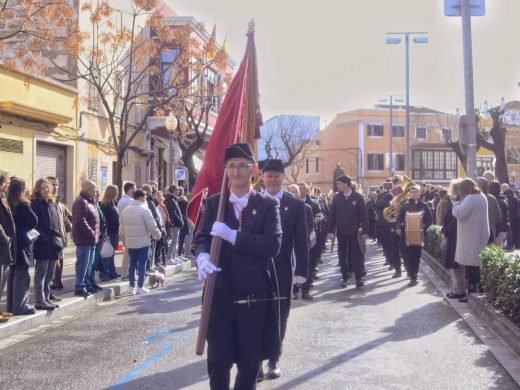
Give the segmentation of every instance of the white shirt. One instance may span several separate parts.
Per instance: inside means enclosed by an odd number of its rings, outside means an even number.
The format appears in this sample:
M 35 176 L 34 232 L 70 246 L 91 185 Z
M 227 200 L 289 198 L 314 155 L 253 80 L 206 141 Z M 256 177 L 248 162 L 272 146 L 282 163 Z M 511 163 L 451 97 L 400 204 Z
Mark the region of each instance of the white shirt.
M 266 190 L 266 194 L 267 194 L 273 197 L 277 198 L 281 200 L 283 196 L 283 190 L 280 190 L 279 192 L 273 195 L 271 194 L 267 191 Z
M 242 211 L 247 205 L 251 191 L 247 192 L 247 193 L 240 197 L 235 194 L 231 191 L 229 200 L 232 204 L 233 203 L 235 215 L 238 220 Z

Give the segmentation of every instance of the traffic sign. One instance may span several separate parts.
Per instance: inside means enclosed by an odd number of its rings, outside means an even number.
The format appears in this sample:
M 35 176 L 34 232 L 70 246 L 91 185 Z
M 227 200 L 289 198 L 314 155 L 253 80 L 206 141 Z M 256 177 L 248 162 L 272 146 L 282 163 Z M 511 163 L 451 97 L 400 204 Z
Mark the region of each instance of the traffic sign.
M 177 168 L 175 171 L 175 180 L 178 181 L 185 181 L 187 177 L 187 169 L 183 167 L 181 168 Z
M 444 0 L 444 12 L 445 16 L 461 16 L 461 0 Z M 485 16 L 485 0 L 469 0 L 471 5 L 471 16 Z

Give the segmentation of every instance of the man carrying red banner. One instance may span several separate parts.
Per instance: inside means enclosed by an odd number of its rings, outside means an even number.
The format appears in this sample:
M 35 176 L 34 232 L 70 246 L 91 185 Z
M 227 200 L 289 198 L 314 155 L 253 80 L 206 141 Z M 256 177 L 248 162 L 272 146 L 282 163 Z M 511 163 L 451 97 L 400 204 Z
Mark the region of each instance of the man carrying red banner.
M 234 389 L 255 389 L 261 355 L 268 353 L 266 349 L 279 350 L 279 323 L 271 310 L 274 303 L 278 303 L 276 280 L 271 278 L 272 263 L 280 248 L 282 234 L 278 200 L 269 196 L 258 193 L 251 188 L 251 178 L 256 174 L 257 168 L 251 145 L 239 143 L 227 147 L 225 154 L 225 172 L 229 181 L 230 196 L 226 204 L 223 222 L 215 222 L 220 198 L 220 193 L 207 198 L 203 224 L 195 239 L 199 279 L 204 279 L 210 274 L 217 272 L 207 336 L 208 348 L 207 363 L 211 389 L 229 389 L 231 367 L 236 363 L 238 371 Z M 211 262 L 210 255 L 212 237 L 220 237 L 223 241 L 219 256 L 219 269 Z

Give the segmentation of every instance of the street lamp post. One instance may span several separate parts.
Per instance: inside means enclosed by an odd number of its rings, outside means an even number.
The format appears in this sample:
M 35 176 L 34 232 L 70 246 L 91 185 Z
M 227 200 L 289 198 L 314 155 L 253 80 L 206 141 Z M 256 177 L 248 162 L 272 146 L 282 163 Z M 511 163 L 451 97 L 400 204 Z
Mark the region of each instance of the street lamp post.
M 168 116 L 165 121 L 165 126 L 168 131 L 170 140 L 169 162 L 170 168 L 170 185 L 173 185 L 175 182 L 175 169 L 174 148 L 174 144 L 173 140 L 174 134 L 177 128 L 178 122 L 177 118 L 171 110 Z
M 424 35 L 414 38 L 413 39 L 414 43 L 419 44 L 424 44 L 428 43 L 428 38 L 424 36 L 428 32 L 391 32 L 386 35 L 393 35 L 390 37 L 386 38 L 386 44 L 401 44 L 401 38 L 397 37 L 392 37 L 395 35 L 400 35 L 405 37 L 405 60 L 406 82 L 406 124 L 405 141 L 406 145 L 405 162 L 405 172 L 407 176 L 410 176 L 411 163 L 410 148 L 410 109 L 409 72 L 410 74 L 409 65 L 409 50 L 410 36 L 415 35 Z

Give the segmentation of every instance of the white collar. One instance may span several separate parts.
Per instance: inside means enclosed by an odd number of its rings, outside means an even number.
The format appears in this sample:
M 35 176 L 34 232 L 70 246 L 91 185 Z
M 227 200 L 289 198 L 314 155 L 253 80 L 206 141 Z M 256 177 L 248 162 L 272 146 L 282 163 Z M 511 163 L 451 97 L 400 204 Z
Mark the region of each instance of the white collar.
M 247 203 L 247 199 L 248 200 L 251 193 L 251 191 L 247 192 L 247 193 L 240 197 L 234 193 L 235 192 L 230 191 L 230 201 L 233 202 L 243 202 Z
M 344 197 L 346 194 L 346 196 L 350 196 L 352 194 L 352 190 L 350 187 L 346 193 L 344 193 Z
M 266 193 L 273 197 L 280 199 L 282 199 L 282 198 L 284 194 L 283 190 L 280 190 L 279 192 L 273 195 L 266 191 Z

